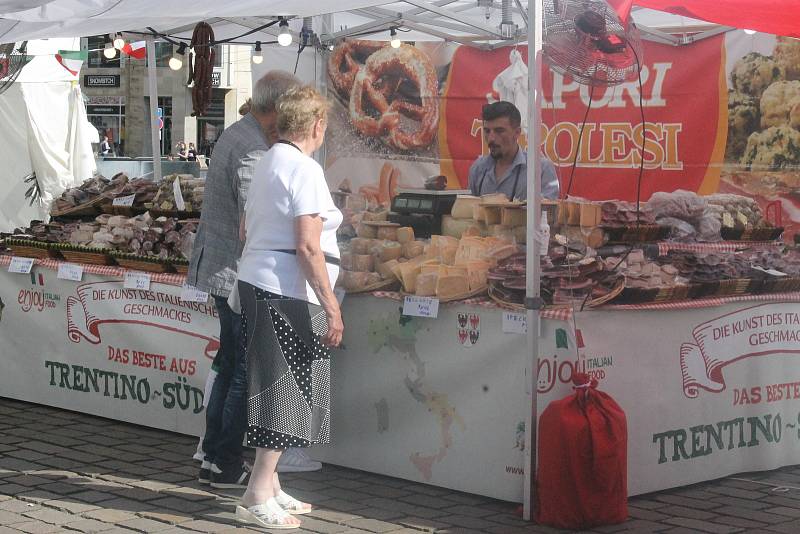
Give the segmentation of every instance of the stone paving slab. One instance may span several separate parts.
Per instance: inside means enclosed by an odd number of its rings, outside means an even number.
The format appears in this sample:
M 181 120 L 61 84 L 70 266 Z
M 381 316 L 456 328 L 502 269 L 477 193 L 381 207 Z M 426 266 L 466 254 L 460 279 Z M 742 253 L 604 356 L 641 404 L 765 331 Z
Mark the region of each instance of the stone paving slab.
M 69 533 L 240 533 L 269 532 L 238 523 L 233 512 L 241 491 L 212 489 L 195 481 L 198 464 L 191 460 L 197 439 L 63 410 L 0 398 L 0 534 L 25 532 L 30 534 Z M 326 464 L 321 472 L 282 475 L 283 484 L 297 497 L 316 504 L 315 512 L 303 517 L 298 534 L 411 534 L 415 533 L 474 534 L 558 533 L 563 531 L 522 521 L 514 504 Z M 629 521 L 584 532 L 591 533 L 643 532 L 724 534 L 741 532 L 800 534 L 800 465 L 767 472 L 751 473 L 629 499 Z M 147 450 L 158 449 L 158 459 L 140 453 Z

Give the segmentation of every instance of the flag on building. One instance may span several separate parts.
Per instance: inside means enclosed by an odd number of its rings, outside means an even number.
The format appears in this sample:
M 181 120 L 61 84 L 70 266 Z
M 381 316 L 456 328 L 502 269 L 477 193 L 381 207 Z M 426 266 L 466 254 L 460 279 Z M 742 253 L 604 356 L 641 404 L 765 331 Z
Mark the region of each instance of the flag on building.
M 127 55 L 136 59 L 144 59 L 146 55 L 146 41 L 136 41 L 138 42 L 126 43 L 121 51 Z
M 77 76 L 81 68 L 83 62 L 88 60 L 88 53 L 85 51 L 75 51 L 59 50 L 55 57 L 58 62 L 69 72 L 74 76 Z

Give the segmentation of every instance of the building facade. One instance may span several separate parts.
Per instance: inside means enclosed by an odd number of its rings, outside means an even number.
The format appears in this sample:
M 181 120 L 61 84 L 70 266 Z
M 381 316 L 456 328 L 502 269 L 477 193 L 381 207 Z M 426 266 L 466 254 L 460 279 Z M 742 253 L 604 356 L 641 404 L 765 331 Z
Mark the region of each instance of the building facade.
M 168 63 L 174 52 L 173 45 L 166 43 L 156 43 L 158 106 L 161 117 L 160 142 L 161 155 L 175 154 L 177 142 L 193 143 L 199 154 L 210 154 L 216 140 L 225 127 L 238 120 L 238 109 L 251 95 L 252 79 L 250 64 L 251 48 L 247 46 L 217 45 L 212 83 L 214 87 L 212 99 L 206 116 L 193 118 L 191 90 L 186 84 L 189 72 L 187 51 L 181 70 L 170 70 Z M 146 59 L 138 60 L 119 53 L 111 61 L 103 56 L 104 36 L 81 38 L 81 47 L 88 52 L 88 61 L 84 64 L 80 74 L 80 83 L 87 102 L 87 118 L 98 130 L 101 136 L 108 136 L 116 155 L 130 157 L 151 156 L 148 72 Z

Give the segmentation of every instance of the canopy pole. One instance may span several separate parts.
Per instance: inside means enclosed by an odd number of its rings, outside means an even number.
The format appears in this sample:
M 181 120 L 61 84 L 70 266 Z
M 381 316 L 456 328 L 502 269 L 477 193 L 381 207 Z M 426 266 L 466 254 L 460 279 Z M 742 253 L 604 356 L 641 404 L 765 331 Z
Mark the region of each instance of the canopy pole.
M 153 180 L 158 183 L 162 178 L 161 158 L 160 149 L 160 137 L 159 118 L 157 114 L 158 101 L 157 78 L 155 47 L 154 36 L 148 35 L 146 38 L 146 46 L 148 67 L 149 104 L 149 108 L 151 132 L 151 142 L 153 166 Z
M 541 208 L 541 161 L 540 156 L 541 134 L 541 120 L 540 109 L 542 98 L 540 82 L 543 16 L 541 0 L 529 0 L 528 5 L 528 128 L 528 143 L 527 188 L 528 194 L 526 240 L 526 291 L 527 361 L 526 391 L 528 400 L 526 404 L 527 412 L 525 431 L 525 454 L 523 516 L 525 520 L 532 520 L 535 510 L 535 486 L 537 462 L 537 383 L 541 301 L 540 296 L 540 244 L 538 238 L 540 230 Z

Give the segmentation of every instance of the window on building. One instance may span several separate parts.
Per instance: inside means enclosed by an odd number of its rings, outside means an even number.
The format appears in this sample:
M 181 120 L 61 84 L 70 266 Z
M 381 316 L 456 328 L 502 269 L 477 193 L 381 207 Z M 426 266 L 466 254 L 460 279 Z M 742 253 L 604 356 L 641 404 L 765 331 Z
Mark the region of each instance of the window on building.
M 102 54 L 106 44 L 105 35 L 101 35 L 86 38 L 86 49 L 88 53 L 88 67 L 93 68 L 120 68 L 120 55 L 119 50 L 113 59 L 108 59 Z
M 161 42 L 156 42 L 155 45 L 156 67 L 168 67 L 168 63 L 173 54 L 173 46 L 171 43 Z M 149 65 L 146 60 L 145 65 Z
M 214 59 L 212 67 L 222 67 L 223 45 L 214 45 Z

